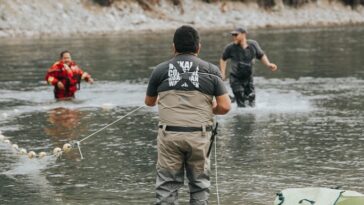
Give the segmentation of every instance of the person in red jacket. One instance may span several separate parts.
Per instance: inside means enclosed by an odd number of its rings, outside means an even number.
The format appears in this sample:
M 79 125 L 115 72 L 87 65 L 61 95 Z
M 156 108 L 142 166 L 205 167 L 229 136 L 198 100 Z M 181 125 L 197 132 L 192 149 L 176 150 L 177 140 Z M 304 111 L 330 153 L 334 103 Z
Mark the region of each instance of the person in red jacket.
M 78 66 L 73 60 L 72 62 L 71 53 L 68 51 L 62 51 L 60 54 L 60 60 L 54 63 L 48 70 L 45 79 L 50 85 L 54 86 L 54 93 L 56 99 L 71 99 L 75 97 L 75 92 L 80 89 L 81 80 L 84 80 L 89 83 L 93 83 L 93 80 L 89 74 L 85 72 L 80 68 Z

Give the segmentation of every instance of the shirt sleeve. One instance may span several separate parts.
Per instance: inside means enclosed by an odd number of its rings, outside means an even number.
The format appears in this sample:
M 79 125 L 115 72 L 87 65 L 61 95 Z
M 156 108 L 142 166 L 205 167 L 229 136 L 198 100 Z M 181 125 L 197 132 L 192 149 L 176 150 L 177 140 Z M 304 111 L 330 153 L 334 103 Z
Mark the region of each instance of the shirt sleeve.
M 91 80 L 91 76 L 90 74 L 86 72 L 75 63 L 72 65 L 76 67 L 77 68 L 73 71 L 75 75 L 79 75 L 80 77 L 80 79 L 85 80 L 87 82 L 89 82 L 90 78 Z
M 227 93 L 227 90 L 223 81 L 220 77 L 216 77 L 215 83 L 216 83 L 215 87 L 214 96 L 219 96 L 223 95 Z
M 217 77 L 222 78 L 221 72 L 219 68 L 217 66 L 210 63 L 209 66 L 209 73 L 210 73 L 217 76 Z
M 231 48 L 230 44 L 228 45 L 224 48 L 224 50 L 222 55 L 222 59 L 225 61 L 230 58 L 231 58 Z
M 265 53 L 261 47 L 260 46 L 258 42 L 254 41 L 252 41 L 252 45 L 253 45 L 256 51 L 256 57 L 257 59 L 261 59 L 265 54 Z
M 152 73 L 149 79 L 146 95 L 152 97 L 154 97 L 158 95 L 158 88 L 160 84 L 160 73 L 158 68 L 156 68 Z
M 78 75 L 79 74 L 81 78 L 81 79 L 87 81 L 85 82 L 89 82 L 91 78 L 91 75 L 88 73 L 84 71 L 80 68 L 78 69 L 79 71 Z
M 78 65 L 74 65 L 76 69 L 74 71 L 73 69 L 73 73 L 76 75 L 80 75 L 81 77 L 84 73 L 84 72 Z
M 227 90 L 221 76 L 221 73 L 217 66 L 210 64 L 210 73 L 214 75 L 214 85 L 215 83 L 214 90 L 214 96 L 219 96 L 223 95 L 227 93 Z
M 48 84 L 55 86 L 58 82 L 59 81 L 56 74 L 58 70 L 58 64 L 55 63 L 52 67 L 49 68 L 46 74 L 45 79 L 46 80 Z

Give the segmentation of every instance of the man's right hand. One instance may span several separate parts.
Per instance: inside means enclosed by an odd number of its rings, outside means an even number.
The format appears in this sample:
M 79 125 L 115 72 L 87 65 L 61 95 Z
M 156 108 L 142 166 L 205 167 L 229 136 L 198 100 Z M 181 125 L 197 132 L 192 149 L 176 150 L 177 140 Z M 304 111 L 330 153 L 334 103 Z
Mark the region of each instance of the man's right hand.
M 62 82 L 60 81 L 57 82 L 57 86 L 60 90 L 64 90 L 65 88 Z

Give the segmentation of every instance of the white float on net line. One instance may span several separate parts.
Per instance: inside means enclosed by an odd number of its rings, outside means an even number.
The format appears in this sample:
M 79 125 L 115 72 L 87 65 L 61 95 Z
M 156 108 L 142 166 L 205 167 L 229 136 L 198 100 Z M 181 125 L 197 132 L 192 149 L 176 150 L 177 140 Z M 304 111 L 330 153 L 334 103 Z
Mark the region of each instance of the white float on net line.
M 23 148 L 20 148 L 19 150 L 19 154 L 22 155 L 26 155 L 27 154 L 27 150 Z
M 13 144 L 12 147 L 14 150 L 18 151 L 19 150 L 19 146 L 17 144 Z
M 39 158 L 45 158 L 43 157 L 47 156 L 46 152 L 40 152 L 38 155 Z
M 63 152 L 65 152 L 65 153 L 70 151 L 72 149 L 72 145 L 68 143 L 67 143 L 63 145 Z
M 61 156 L 62 152 L 62 149 L 58 147 L 56 147 L 55 149 L 54 147 L 53 154 L 54 155 L 57 157 Z
M 34 151 L 30 151 L 28 154 L 28 157 L 31 159 L 35 157 L 36 157 L 36 153 Z
M 6 144 L 11 145 L 12 149 L 16 150 L 19 155 L 26 155 L 31 159 L 36 157 L 41 158 L 43 158 L 48 155 L 47 154 L 46 152 L 39 152 L 38 155 L 33 151 L 30 151 L 29 154 L 25 148 L 18 148 L 20 147 L 16 144 L 12 144 L 10 140 L 5 137 L 5 136 L 1 134 L 2 132 L 0 131 L 0 142 L 4 142 Z M 72 145 L 68 143 L 67 143 L 63 145 L 63 149 L 62 149 L 58 147 L 54 148 L 53 153 L 56 157 L 60 157 L 61 156 L 63 152 L 68 152 L 72 149 Z

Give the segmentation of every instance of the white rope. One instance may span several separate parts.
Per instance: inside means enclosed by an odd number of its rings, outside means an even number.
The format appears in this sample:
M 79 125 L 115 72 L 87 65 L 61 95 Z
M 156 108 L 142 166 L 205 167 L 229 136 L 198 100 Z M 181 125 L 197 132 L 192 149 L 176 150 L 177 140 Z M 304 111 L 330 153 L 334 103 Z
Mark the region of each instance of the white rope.
M 214 152 L 215 169 L 215 180 L 216 192 L 217 200 L 217 204 L 220 205 L 220 198 L 219 194 L 218 181 L 218 171 L 217 156 L 217 137 L 215 137 Z
M 78 150 L 80 154 L 81 159 L 84 159 L 83 156 L 80 145 L 80 144 L 79 140 L 76 144 L 77 144 Z
M 123 116 L 122 116 L 116 120 L 102 128 L 93 133 L 82 139 L 77 142 L 80 143 L 85 140 L 91 137 L 105 129 L 121 120 L 135 112 L 140 109 L 146 106 L 144 105 L 142 106 L 141 106 L 135 109 Z
M 146 106 L 144 105 L 142 106 L 141 106 L 131 111 L 125 115 L 120 117 L 116 120 L 109 124 L 108 124 L 102 128 L 93 133 L 82 139 L 73 143 L 73 147 L 75 145 L 77 145 L 78 150 L 80 154 L 81 159 L 84 159 L 81 149 L 80 144 L 81 142 L 91 137 L 105 129 L 121 120 L 135 112 L 140 109 Z

